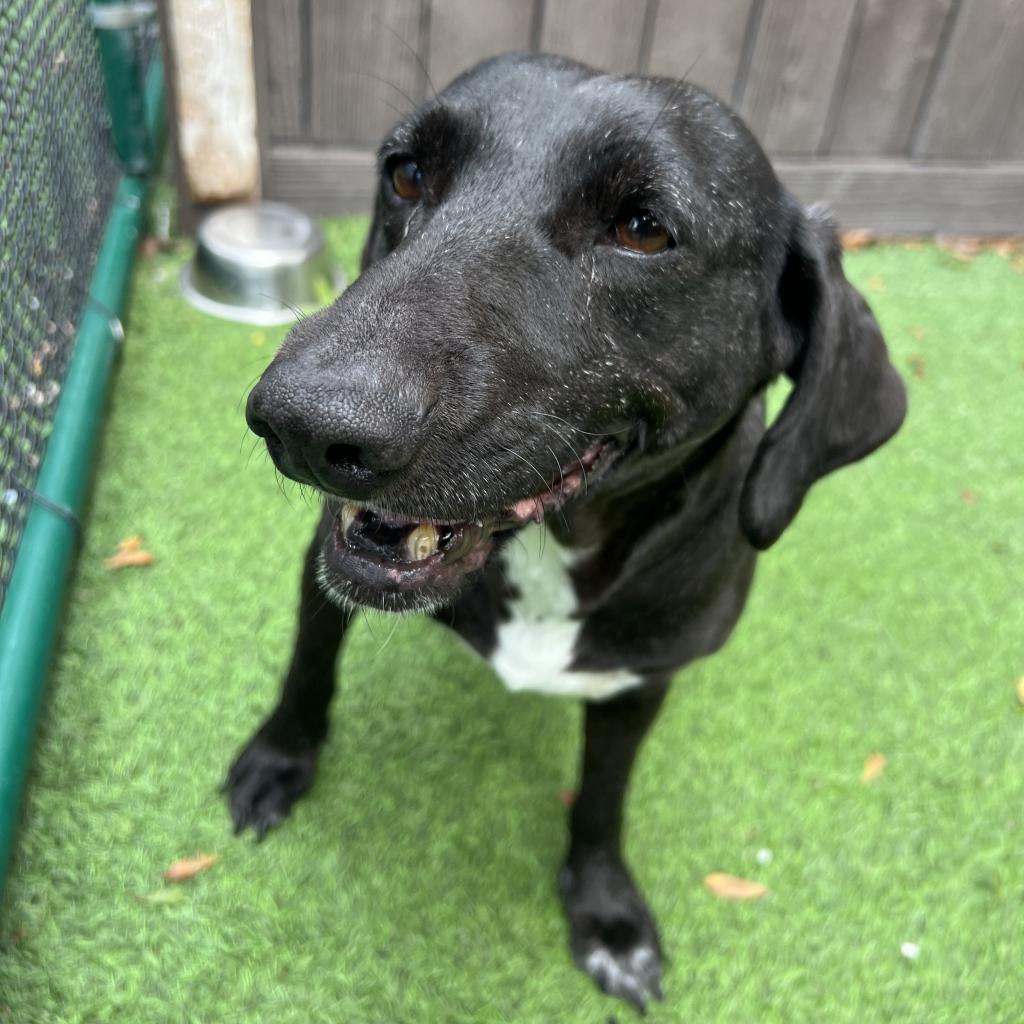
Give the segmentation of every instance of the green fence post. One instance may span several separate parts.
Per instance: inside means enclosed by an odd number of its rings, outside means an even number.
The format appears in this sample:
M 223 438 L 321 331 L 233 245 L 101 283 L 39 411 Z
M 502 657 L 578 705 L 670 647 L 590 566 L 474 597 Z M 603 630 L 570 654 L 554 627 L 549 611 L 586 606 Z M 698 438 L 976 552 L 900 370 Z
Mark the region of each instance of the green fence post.
M 7 592 L 0 613 L 0 890 L 4 881 L 48 671 L 57 637 L 66 588 L 78 546 L 77 523 L 84 509 L 112 371 L 121 338 L 120 321 L 143 223 L 149 182 L 146 176 L 128 171 L 120 180 L 109 215 L 48 443 L 34 491 L 41 500 L 33 504 L 26 519 Z M 132 79 L 133 100 L 124 104 L 125 113 L 114 116 L 129 119 L 142 115 L 143 127 L 136 124 L 125 138 L 145 148 L 145 169 L 158 159 L 164 116 L 163 67 L 158 54 L 150 63 L 145 83 L 139 78 Z M 142 166 L 142 150 L 126 150 L 126 168 Z
M 156 18 L 156 5 L 150 0 L 95 0 L 90 8 L 90 14 L 97 36 L 104 75 L 114 144 L 127 174 L 146 174 L 152 166 L 154 151 L 148 132 L 143 89 L 143 76 L 137 44 L 137 27 Z

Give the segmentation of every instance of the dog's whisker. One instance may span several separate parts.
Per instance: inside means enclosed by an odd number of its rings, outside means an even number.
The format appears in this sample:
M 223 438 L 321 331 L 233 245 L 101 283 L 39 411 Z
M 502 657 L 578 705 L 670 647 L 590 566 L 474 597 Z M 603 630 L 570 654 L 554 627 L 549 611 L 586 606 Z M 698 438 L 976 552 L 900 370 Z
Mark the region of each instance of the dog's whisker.
M 574 431 L 586 436 L 599 438 L 615 436 L 628 432 L 629 427 L 623 427 L 616 430 L 608 430 L 600 432 L 588 431 L 555 414 L 537 409 L 531 411 L 537 415 L 543 416 L 557 420 L 565 425 Z
M 245 466 L 246 470 L 250 467 L 252 460 L 260 446 L 262 439 L 256 438 L 251 445 L 249 453 L 246 459 Z M 240 443 L 240 451 L 242 446 L 246 442 L 244 437 Z
M 400 94 L 409 104 L 412 109 L 418 106 L 417 102 L 395 83 L 385 78 L 366 71 L 355 71 L 351 73 L 360 77 L 366 77 L 388 86 Z M 382 102 L 388 102 L 381 97 Z M 404 113 L 401 111 L 396 111 L 400 114 Z
M 253 377 L 243 389 L 242 393 L 236 405 L 236 411 L 246 402 L 251 391 L 261 377 L 264 371 L 262 370 Z
M 548 445 L 546 445 L 547 449 L 551 455 L 556 465 L 559 476 L 559 485 L 560 491 L 564 489 L 565 482 L 564 477 L 564 472 L 553 449 Z M 565 516 L 564 508 L 559 507 L 558 511 L 568 532 L 569 526 Z
M 383 652 L 390 643 L 395 634 L 399 625 L 399 619 L 397 616 L 393 616 L 393 621 L 391 629 L 388 635 L 382 644 L 377 648 L 376 655 L 378 656 Z
M 279 295 L 266 292 L 258 292 L 260 296 L 274 302 L 280 303 L 290 310 L 295 318 L 296 322 L 301 322 L 307 319 L 307 314 L 300 308 Z
M 435 99 L 437 96 L 437 91 L 418 50 L 412 47 L 402 36 L 399 32 L 389 25 L 380 17 L 379 12 L 374 11 L 375 20 L 387 31 L 412 55 L 424 77 L 426 83 L 429 87 Z
M 702 48 L 682 76 L 678 79 L 664 103 L 658 111 L 651 123 L 641 143 L 641 148 L 648 140 L 659 120 L 668 108 L 670 104 L 680 92 L 684 85 L 688 84 L 688 77 L 702 58 L 705 52 Z
M 537 476 L 541 482 L 544 489 L 547 489 L 550 483 L 533 463 L 524 456 L 514 450 L 499 443 L 499 446 L 528 466 Z

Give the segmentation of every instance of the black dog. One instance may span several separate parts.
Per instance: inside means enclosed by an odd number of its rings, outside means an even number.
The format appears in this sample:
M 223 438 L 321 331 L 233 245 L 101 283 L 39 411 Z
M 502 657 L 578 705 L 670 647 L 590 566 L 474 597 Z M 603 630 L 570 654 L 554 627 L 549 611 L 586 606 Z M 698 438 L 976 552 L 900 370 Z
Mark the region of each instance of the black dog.
M 576 961 L 604 990 L 639 1006 L 660 995 L 661 955 L 655 922 L 623 863 L 621 809 L 631 765 L 676 670 L 723 645 L 744 607 L 757 553 L 781 536 L 815 479 L 871 452 L 897 430 L 905 413 L 905 394 L 869 308 L 843 277 L 835 228 L 821 213 L 805 212 L 780 185 L 761 149 L 737 117 L 712 97 L 686 83 L 602 74 L 565 59 L 516 55 L 481 63 L 397 127 L 380 147 L 380 189 L 359 279 L 333 306 L 296 325 L 249 398 L 247 418 L 282 472 L 323 492 L 326 507 L 305 564 L 296 648 L 278 706 L 233 765 L 228 782 L 233 820 L 262 836 L 311 784 L 333 692 L 336 656 L 354 607 L 435 612 L 488 658 L 509 686 L 581 696 L 587 700 L 582 782 L 571 816 L 568 855 L 559 880 Z M 765 433 L 763 388 L 783 371 L 796 385 L 778 421 Z

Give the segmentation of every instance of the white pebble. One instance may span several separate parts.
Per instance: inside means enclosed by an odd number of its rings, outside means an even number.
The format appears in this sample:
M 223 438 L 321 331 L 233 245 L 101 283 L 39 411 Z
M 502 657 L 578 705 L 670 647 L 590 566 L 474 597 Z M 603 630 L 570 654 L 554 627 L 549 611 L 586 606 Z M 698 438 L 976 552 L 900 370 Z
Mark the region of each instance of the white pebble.
M 910 960 L 917 960 L 920 954 L 920 948 L 916 943 L 910 942 L 905 942 L 901 944 L 900 950 L 903 957 Z
M 773 853 L 771 849 L 765 848 L 760 848 L 756 854 L 756 860 L 759 865 L 769 865 L 773 860 Z

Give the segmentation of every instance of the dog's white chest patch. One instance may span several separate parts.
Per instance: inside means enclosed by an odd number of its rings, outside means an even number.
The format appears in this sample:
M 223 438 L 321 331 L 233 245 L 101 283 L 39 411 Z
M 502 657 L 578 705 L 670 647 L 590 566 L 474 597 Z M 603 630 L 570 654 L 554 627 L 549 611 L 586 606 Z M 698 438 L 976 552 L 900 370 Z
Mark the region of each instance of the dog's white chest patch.
M 510 691 L 526 690 L 600 700 L 641 683 L 635 674 L 624 669 L 601 671 L 570 671 L 581 622 L 573 617 L 577 607 L 575 593 L 569 572 L 574 557 L 536 524 L 522 530 L 503 551 L 506 578 L 519 594 L 510 603 L 510 619 L 499 626 L 497 646 L 489 660 Z

